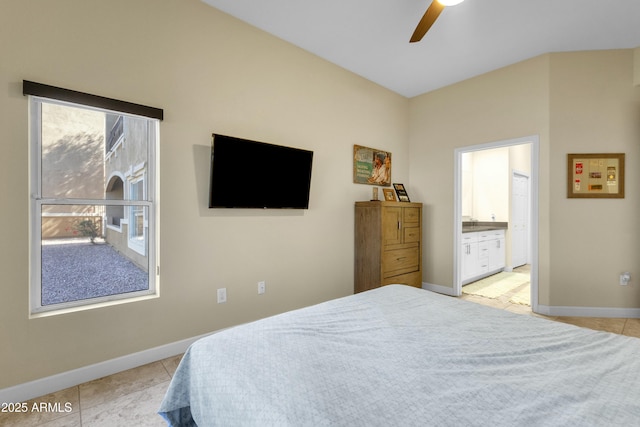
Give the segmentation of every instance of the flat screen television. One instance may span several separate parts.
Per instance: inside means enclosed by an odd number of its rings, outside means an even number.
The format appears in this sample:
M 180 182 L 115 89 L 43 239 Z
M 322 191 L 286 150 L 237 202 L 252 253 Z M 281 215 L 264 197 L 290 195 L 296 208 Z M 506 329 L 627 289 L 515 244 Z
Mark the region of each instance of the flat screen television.
M 213 134 L 211 152 L 211 167 L 209 201 L 209 208 L 249 208 L 272 209 L 308 209 L 313 155 L 311 151 L 249 140 L 217 134 Z

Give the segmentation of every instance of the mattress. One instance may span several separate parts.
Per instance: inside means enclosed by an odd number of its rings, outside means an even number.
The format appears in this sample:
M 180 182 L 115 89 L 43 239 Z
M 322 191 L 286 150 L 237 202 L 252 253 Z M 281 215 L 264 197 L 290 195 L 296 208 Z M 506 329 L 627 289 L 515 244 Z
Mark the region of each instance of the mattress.
M 171 382 L 159 412 L 173 426 L 515 426 L 525 425 L 562 426 L 587 426 L 640 425 L 640 339 L 591 330 L 531 316 L 516 314 L 403 285 L 389 285 L 369 291 L 289 312 L 225 330 L 197 341 L 186 352 Z

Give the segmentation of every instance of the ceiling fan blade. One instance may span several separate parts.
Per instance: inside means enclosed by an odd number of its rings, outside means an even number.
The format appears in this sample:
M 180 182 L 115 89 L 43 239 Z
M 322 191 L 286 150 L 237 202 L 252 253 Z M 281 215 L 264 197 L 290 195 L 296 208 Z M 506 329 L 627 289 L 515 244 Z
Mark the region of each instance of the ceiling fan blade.
M 411 43 L 417 42 L 421 40 L 433 24 L 440 14 L 445 7 L 436 0 L 433 0 L 431 4 L 418 24 L 410 40 Z

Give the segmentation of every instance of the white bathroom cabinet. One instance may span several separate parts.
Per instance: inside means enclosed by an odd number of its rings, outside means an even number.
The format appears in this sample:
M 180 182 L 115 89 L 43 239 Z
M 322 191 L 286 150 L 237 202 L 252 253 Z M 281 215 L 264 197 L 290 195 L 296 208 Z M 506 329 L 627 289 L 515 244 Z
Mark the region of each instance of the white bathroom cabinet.
M 462 259 L 461 263 L 462 269 L 462 284 L 466 284 L 496 273 L 504 270 L 506 264 L 505 241 L 505 229 L 471 232 L 462 233 L 462 249 L 461 253 Z

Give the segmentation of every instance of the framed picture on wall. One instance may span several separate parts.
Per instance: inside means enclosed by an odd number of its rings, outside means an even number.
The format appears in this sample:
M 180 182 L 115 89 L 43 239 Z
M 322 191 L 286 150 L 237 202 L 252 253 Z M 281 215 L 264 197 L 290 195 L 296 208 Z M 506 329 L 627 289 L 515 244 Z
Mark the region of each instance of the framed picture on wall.
M 354 145 L 353 160 L 353 182 L 355 183 L 382 186 L 390 186 L 391 182 L 391 172 L 392 158 L 390 152 L 358 145 Z
M 625 153 L 592 153 L 590 154 L 567 154 L 567 198 L 625 198 L 625 180 Z

